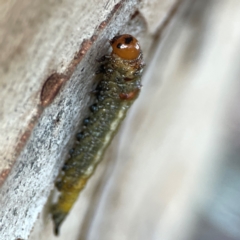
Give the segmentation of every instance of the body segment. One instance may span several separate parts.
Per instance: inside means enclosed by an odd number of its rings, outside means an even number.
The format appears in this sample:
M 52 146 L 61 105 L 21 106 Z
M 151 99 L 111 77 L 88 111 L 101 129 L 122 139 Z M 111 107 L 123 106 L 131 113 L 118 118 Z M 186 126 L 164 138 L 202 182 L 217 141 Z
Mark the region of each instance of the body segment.
M 97 165 L 101 159 L 106 149 L 120 125 L 125 116 L 127 111 L 133 102 L 137 97 L 141 88 L 140 77 L 143 69 L 142 54 L 136 39 L 130 35 L 127 34 L 114 37 L 110 42 L 113 49 L 111 56 L 107 56 L 104 63 L 101 68 L 102 72 L 102 79 L 99 83 L 96 89 L 96 98 L 95 102 L 90 108 L 90 113 L 88 118 L 84 119 L 82 129 L 76 136 L 77 141 L 74 146 L 70 157 L 65 163 L 57 181 L 56 186 L 60 193 L 57 203 L 53 205 L 52 212 L 53 219 L 55 226 L 55 233 L 58 234 L 60 225 L 70 210 L 77 198 L 80 192 L 84 187 L 88 179 L 93 173 Z M 129 51 L 125 50 L 129 48 Z

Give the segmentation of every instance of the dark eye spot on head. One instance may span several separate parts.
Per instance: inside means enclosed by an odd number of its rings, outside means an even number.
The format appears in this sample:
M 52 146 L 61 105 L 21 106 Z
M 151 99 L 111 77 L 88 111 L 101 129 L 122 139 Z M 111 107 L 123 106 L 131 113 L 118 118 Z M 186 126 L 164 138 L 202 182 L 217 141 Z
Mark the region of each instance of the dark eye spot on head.
M 128 44 L 132 42 L 133 41 L 133 37 L 126 37 L 125 40 L 125 44 Z
M 117 48 L 121 49 L 122 44 L 120 43 L 118 43 L 117 46 Z
M 120 34 L 119 36 L 115 36 L 112 40 L 110 40 L 111 45 L 112 44 L 116 41 L 122 36 Z

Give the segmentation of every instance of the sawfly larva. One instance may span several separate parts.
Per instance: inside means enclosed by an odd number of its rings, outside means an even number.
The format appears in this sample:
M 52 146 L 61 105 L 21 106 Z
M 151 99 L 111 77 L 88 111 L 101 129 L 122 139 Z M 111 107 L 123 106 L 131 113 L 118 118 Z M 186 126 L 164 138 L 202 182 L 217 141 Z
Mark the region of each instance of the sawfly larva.
M 116 36 L 110 41 L 112 49 L 112 53 L 101 58 L 102 64 L 100 70 L 102 77 L 96 89 L 96 99 L 94 104 L 90 106 L 90 112 L 89 117 L 85 118 L 80 132 L 76 136 L 76 142 L 71 153 L 71 157 L 66 161 L 56 183 L 56 186 L 60 193 L 58 200 L 52 207 L 52 216 L 55 226 L 55 234 L 58 235 L 60 226 L 77 199 L 80 192 L 84 187 L 88 179 L 93 173 L 97 165 L 102 158 L 103 154 L 116 132 L 125 116 L 127 111 L 137 97 L 141 88 L 141 77 L 144 65 L 142 58 L 142 53 L 137 39 L 128 34 Z

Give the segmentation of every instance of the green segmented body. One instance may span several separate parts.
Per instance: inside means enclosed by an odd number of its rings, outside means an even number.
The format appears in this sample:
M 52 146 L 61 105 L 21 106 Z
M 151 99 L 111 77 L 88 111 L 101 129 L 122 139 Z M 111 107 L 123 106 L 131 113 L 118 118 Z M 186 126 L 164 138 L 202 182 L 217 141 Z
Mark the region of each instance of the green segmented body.
M 96 101 L 90 108 L 91 112 L 88 118 L 83 121 L 82 133 L 77 134 L 77 141 L 74 146 L 72 155 L 66 162 L 56 184 L 56 186 L 60 192 L 59 198 L 56 204 L 53 205 L 52 214 L 55 226 L 55 233 L 58 234 L 60 225 L 67 215 L 78 196 L 80 192 L 84 187 L 88 179 L 93 173 L 97 165 L 102 158 L 103 154 L 120 125 L 125 116 L 127 111 L 133 102 L 137 97 L 141 87 L 140 78 L 143 69 L 142 54 L 140 53 L 139 58 L 132 60 L 125 60 L 119 57 L 115 54 L 110 55 L 103 66 L 104 72 L 102 75 L 102 79 L 97 87 Z

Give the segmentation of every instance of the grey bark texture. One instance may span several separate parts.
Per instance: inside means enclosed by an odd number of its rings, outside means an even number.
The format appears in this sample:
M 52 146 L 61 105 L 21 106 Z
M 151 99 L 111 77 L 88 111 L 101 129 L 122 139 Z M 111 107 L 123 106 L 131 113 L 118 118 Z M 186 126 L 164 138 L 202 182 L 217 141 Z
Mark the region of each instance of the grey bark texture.
M 0 107 L 0 183 L 0 239 L 7 240 L 17 239 L 126 240 L 157 239 L 180 240 L 240 239 L 239 178 L 240 174 L 239 129 L 240 122 L 238 105 L 239 99 L 240 4 L 238 0 L 222 1 L 208 0 L 102 1 L 32 1 L 1 1 L 0 38 L 0 87 L 2 103 Z M 147 64 L 143 80 L 143 89 L 100 165 L 62 226 L 59 238 L 53 236 L 53 228 L 49 208 L 57 194 L 54 190 L 54 181 L 66 157 L 76 131 L 82 120 L 88 113 L 88 107 L 92 100 L 90 93 L 95 83 L 96 59 L 109 52 L 108 40 L 118 33 L 129 33 L 139 38 Z

